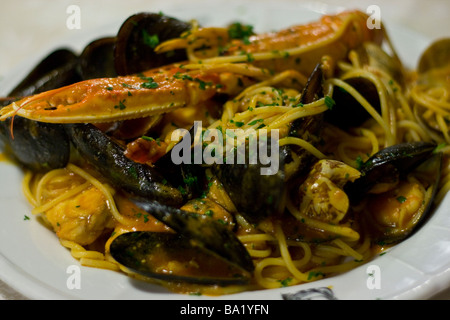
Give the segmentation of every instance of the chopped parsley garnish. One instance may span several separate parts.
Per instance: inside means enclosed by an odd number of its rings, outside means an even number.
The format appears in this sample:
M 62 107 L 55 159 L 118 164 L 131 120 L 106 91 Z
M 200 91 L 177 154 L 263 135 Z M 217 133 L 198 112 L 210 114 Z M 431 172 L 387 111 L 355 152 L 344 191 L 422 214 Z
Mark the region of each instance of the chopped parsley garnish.
M 142 30 L 142 35 L 144 44 L 152 48 L 154 48 L 159 44 L 159 40 L 158 35 L 154 34 L 155 35 L 150 35 L 146 30 Z
M 442 149 L 445 147 L 446 147 L 446 143 L 445 142 L 440 144 L 433 150 L 433 153 L 437 153 Z
M 196 78 L 195 77 L 195 81 L 199 83 L 199 87 L 201 90 L 205 90 L 207 85 L 212 85 L 212 82 L 206 82 L 200 79 Z
M 154 89 L 158 87 L 158 83 L 156 83 L 152 77 L 143 77 L 141 78 L 147 81 L 141 84 L 142 89 L 143 88 L 150 89 Z
M 210 217 L 212 217 L 214 213 L 213 212 L 212 210 L 208 210 L 205 212 L 205 216 L 206 215 Z
M 396 198 L 398 202 L 403 203 L 407 200 L 407 198 L 403 196 L 399 196 Z
M 155 141 L 159 147 L 161 145 L 161 141 L 160 138 L 153 139 L 155 138 L 148 136 L 143 135 L 145 136 L 140 137 L 144 140 L 149 141 Z
M 252 121 L 249 123 L 247 124 L 251 126 L 256 124 L 260 122 L 262 122 L 265 120 L 263 119 L 259 119 Z
M 243 40 L 245 44 L 249 44 L 249 37 L 254 34 L 253 30 L 253 26 L 249 25 L 244 25 L 238 22 L 231 24 L 228 29 L 228 33 L 231 39 L 239 39 Z
M 327 107 L 327 108 L 331 110 L 335 105 L 336 104 L 334 100 L 329 96 L 325 96 L 325 104 Z
M 117 109 L 124 110 L 126 108 L 125 103 L 124 105 L 125 100 L 123 100 L 119 102 L 119 105 L 115 105 L 114 108 Z
M 326 275 L 323 272 L 319 271 L 312 271 L 308 273 L 308 280 L 310 280 L 314 277 L 321 277 Z
M 362 169 L 364 162 L 365 161 L 363 161 L 361 156 L 358 156 L 355 161 L 356 163 L 357 169 L 360 170 Z
M 134 167 L 130 167 L 129 166 L 128 171 L 132 177 L 133 176 L 136 180 L 138 178 L 138 174 L 136 168 Z
M 282 287 L 287 287 L 289 285 L 289 281 L 290 283 L 293 279 L 289 277 L 283 280 L 278 280 L 280 283 Z

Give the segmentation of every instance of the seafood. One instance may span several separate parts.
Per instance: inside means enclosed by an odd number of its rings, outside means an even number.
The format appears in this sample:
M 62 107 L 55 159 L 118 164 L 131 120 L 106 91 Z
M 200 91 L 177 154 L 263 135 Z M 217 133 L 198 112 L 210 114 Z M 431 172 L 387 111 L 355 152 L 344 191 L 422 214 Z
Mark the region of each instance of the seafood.
M 361 177 L 352 182 L 345 184 L 344 189 L 352 202 L 369 201 L 367 212 L 360 213 L 365 217 L 361 217 L 365 222 L 375 241 L 386 243 L 394 243 L 402 240 L 409 236 L 427 217 L 434 205 L 434 201 L 439 184 L 442 159 L 442 153 L 434 152 L 436 145 L 432 143 L 421 142 L 405 143 L 383 149 L 368 160 L 362 165 Z M 418 180 L 406 178 L 411 174 L 415 174 Z
M 172 282 L 180 282 L 197 283 L 207 285 L 216 285 L 223 286 L 237 284 L 245 284 L 249 282 L 249 274 L 236 267 L 230 266 L 229 262 L 218 258 L 214 255 L 208 254 L 199 247 L 194 245 L 187 239 L 175 233 L 162 232 L 128 232 L 117 237 L 110 245 L 110 252 L 114 259 L 130 270 L 149 278 Z
M 306 215 L 322 221 L 326 221 L 337 225 L 346 216 L 350 203 L 346 193 L 342 190 L 345 184 L 350 181 L 354 181 L 361 176 L 359 171 L 339 161 L 333 160 L 319 160 L 315 164 L 305 180 L 299 187 L 300 211 Z
M 179 234 L 184 236 L 192 241 L 198 246 L 205 250 L 218 256 L 241 269 L 250 272 L 254 269 L 253 262 L 243 244 L 237 239 L 236 235 L 223 224 L 217 221 L 205 214 L 198 214 L 180 209 L 164 205 L 156 201 L 151 201 L 145 198 L 133 197 L 132 202 L 164 223 Z
M 349 51 L 357 48 L 364 42 L 368 41 L 380 44 L 384 37 L 382 29 L 367 29 L 366 24 L 368 16 L 360 11 L 347 11 L 334 15 L 325 15 L 318 21 L 303 25 L 294 26 L 280 31 L 258 34 L 250 34 L 240 39 L 231 38 L 227 31 L 211 28 L 211 39 L 208 38 L 208 28 L 200 28 L 197 33 L 193 30 L 180 39 L 169 41 L 157 47 L 155 52 L 164 52 L 189 46 L 193 46 L 193 50 L 198 49 L 199 55 L 194 57 L 204 63 L 217 62 L 221 60 L 240 62 L 251 60 L 255 66 L 262 67 L 277 72 L 290 69 L 299 71 L 304 74 L 309 75 L 322 57 L 329 57 L 335 61 L 347 58 Z M 210 47 L 217 47 L 217 51 L 204 49 Z M 211 56 L 205 56 L 201 54 L 212 51 Z M 220 44 L 215 43 L 217 37 L 221 40 Z M 220 37 L 216 36 L 220 32 Z
M 428 158 L 436 147 L 436 144 L 429 142 L 411 142 L 409 143 L 404 143 L 385 148 L 374 155 L 361 165 L 361 177 L 352 183 L 348 183 L 345 187 L 346 192 L 352 201 L 357 202 L 361 200 L 363 196 L 369 192 L 373 191 L 374 186 L 379 190 L 386 190 L 397 183 L 399 178 L 410 172 L 419 164 Z
M 104 196 L 101 191 L 94 187 L 90 187 L 74 197 L 61 202 L 55 206 L 46 211 L 45 218 L 60 239 L 70 240 L 83 245 L 90 245 L 101 235 L 108 226 L 112 224 L 107 203 Z
M 84 48 L 78 59 L 78 67 L 82 80 L 92 79 L 106 77 L 115 77 L 118 75 L 114 65 L 114 50 L 116 42 L 116 37 L 105 37 L 93 41 Z
M 175 208 L 182 204 L 187 193 L 181 193 L 179 188 L 174 187 L 169 184 L 161 172 L 146 165 L 137 163 L 127 158 L 120 146 L 113 141 L 92 124 L 69 124 L 67 129 L 72 140 L 78 151 L 89 162 L 115 187 L 126 192 L 129 199 L 140 208 L 144 210 L 180 234 L 198 242 L 197 246 L 203 247 L 237 266 L 250 271 L 253 266 L 246 251 L 230 230 L 207 215 L 201 215 L 183 210 L 188 208 L 186 205 L 180 209 Z M 183 185 L 183 190 L 189 190 L 189 186 Z M 189 242 L 189 240 L 184 239 L 172 241 L 185 241 Z M 126 261 L 119 260 L 125 264 Z
M 186 60 L 186 55 L 184 50 L 176 50 L 168 52 L 165 54 L 156 54 L 154 49 L 158 44 L 170 39 L 178 37 L 184 32 L 190 30 L 191 24 L 161 14 L 142 12 L 131 16 L 122 24 L 115 38 L 114 59 L 114 64 L 116 72 L 120 75 L 127 75 L 134 74 L 165 65 Z
M 245 164 L 233 164 L 222 166 L 215 166 L 214 171 L 220 181 L 240 213 L 251 223 L 257 223 L 272 215 L 279 213 L 281 211 L 282 197 L 284 188 L 285 178 L 283 154 L 282 153 L 278 161 L 279 170 L 272 175 L 261 175 L 260 170 L 267 165 L 260 163 L 250 165 L 247 161 Z M 271 141 L 268 137 L 267 146 L 269 152 L 275 152 L 270 150 Z M 236 185 L 236 181 L 243 182 Z
M 234 204 L 243 216 L 252 223 L 258 223 L 269 217 L 282 211 L 283 195 L 286 181 L 293 178 L 292 176 L 300 175 L 308 170 L 310 165 L 315 161 L 315 157 L 305 150 L 299 147 L 287 145 L 275 150 L 271 150 L 272 142 L 272 137 L 268 137 L 266 144 L 269 152 L 270 153 L 279 151 L 278 160 L 278 169 L 273 175 L 260 175 L 261 169 L 267 165 L 262 163 L 251 164 L 247 161 L 243 164 L 239 164 L 235 163 L 224 166 L 215 166 L 214 171 L 228 193 Z M 318 115 L 296 120 L 290 125 L 289 132 L 289 136 L 296 137 L 305 137 L 309 141 L 313 141 L 319 134 L 322 115 Z M 323 78 L 322 65 L 318 64 L 309 78 L 302 92 L 300 103 L 307 104 L 323 97 Z M 293 162 L 292 153 L 296 153 L 296 168 L 290 177 L 286 177 L 285 166 Z M 238 184 L 234 183 L 239 179 L 244 183 Z M 246 144 L 246 156 L 248 153 L 248 144 Z
M 450 72 L 450 38 L 445 38 L 432 42 L 420 57 L 417 67 L 417 83 L 412 90 L 411 97 L 417 105 L 414 112 L 421 125 L 431 130 L 433 139 L 436 141 L 450 143 L 450 138 L 447 123 L 449 118 L 448 107 L 448 91 L 450 87 L 448 79 Z
M 26 168 L 38 171 L 44 171 L 62 167 L 68 162 L 70 154 L 70 143 L 67 135 L 62 125 L 38 122 L 17 116 L 0 122 L 0 138 L 6 146 L 7 150 L 12 156 L 16 160 Z M 52 89 L 56 87 L 63 86 L 79 81 L 81 79 L 76 70 L 77 62 L 77 57 L 72 51 L 65 49 L 58 49 L 51 53 L 38 64 L 34 68 L 8 95 L 11 99 L 9 103 L 13 102 L 16 99 Z
M 182 203 L 183 197 L 179 190 L 167 183 L 163 175 L 156 170 L 144 164 L 136 163 L 125 156 L 124 149 L 96 127 L 91 124 L 69 124 L 66 129 L 72 141 L 79 153 L 99 171 L 112 185 L 124 190 L 136 196 L 145 197 L 152 199 L 157 199 L 162 203 L 178 206 Z
M 46 171 L 51 169 L 64 167 L 69 160 L 70 154 L 70 141 L 63 127 L 59 124 L 54 124 L 38 122 L 20 117 L 13 118 L 0 123 L 0 138 L 6 145 L 5 151 L 26 168 L 37 171 Z M 14 120 L 13 133 L 11 133 L 11 127 Z
M 373 83 L 350 72 L 360 67 L 377 79 L 387 74 L 403 91 L 405 80 L 402 67 L 395 55 L 389 56 L 380 48 L 385 30 L 366 28 L 367 16 L 357 10 L 323 17 L 320 21 L 272 33 L 254 34 L 251 29 L 205 28 L 154 13 L 139 13 L 126 20 L 117 35 L 92 41 L 82 52 L 74 69 L 83 80 L 11 102 L 0 111 L 1 124 L 14 124 L 14 119 L 41 126 L 55 126 L 63 131 L 61 138 L 71 146 L 71 158 L 65 169 L 48 171 L 49 175 L 31 173 L 29 191 L 36 204 L 34 212 L 40 212 L 67 248 L 95 249 L 95 259 L 81 261 L 88 266 L 109 266 L 186 291 L 205 292 L 198 285 L 251 288 L 273 288 L 310 281 L 347 270 L 373 257 L 371 241 L 397 242 L 410 235 L 428 216 L 435 198 L 442 156 L 434 153 L 436 143 L 414 142 L 396 133 L 396 129 L 383 131 L 387 122 L 394 127 L 407 108 L 401 109 L 383 98 L 403 94 L 392 89 L 382 96 Z M 258 162 L 250 162 L 250 137 L 243 128 L 257 133 L 260 156 L 262 143 L 277 163 L 275 171 L 260 157 Z M 241 139 L 245 146 L 245 157 L 239 161 L 239 147 L 225 157 L 218 145 Z M 358 94 L 374 106 L 375 113 L 361 113 L 352 124 L 345 122 L 361 104 Z M 374 155 L 360 167 L 353 167 L 356 153 L 369 155 L 370 146 Z M 344 82 L 358 93 L 335 90 Z M 194 161 L 198 150 L 211 158 Z M 370 116 L 381 122 L 362 127 Z M 179 128 L 187 135 L 170 139 Z M 208 140 L 212 130 L 225 134 Z M 64 159 L 50 167 L 64 167 L 68 160 Z M 360 127 L 364 137 L 357 136 L 352 127 Z M 389 147 L 396 140 L 409 142 Z M 91 68 L 97 61 L 103 62 L 98 68 Z M 38 150 L 53 151 L 51 145 Z M 51 181 L 59 182 L 56 192 Z M 265 128 L 274 129 L 267 137 Z M 31 133 L 33 127 L 22 126 Z
M 395 54 L 391 56 L 384 51 L 378 46 L 371 42 L 367 42 L 357 49 L 357 63 L 361 69 L 371 69 L 387 75 L 389 79 L 388 82 L 394 82 L 404 87 L 405 81 L 405 72 L 402 63 Z M 335 107 L 325 113 L 324 117 L 326 121 L 340 128 L 346 129 L 362 125 L 366 120 L 371 118 L 371 114 L 366 109 L 361 107 L 361 101 L 359 101 L 348 92 L 339 88 L 333 91 L 332 96 L 336 104 Z M 370 78 L 365 77 L 361 74 L 343 73 L 342 80 L 353 88 L 373 107 L 376 112 L 381 113 L 381 103 L 379 93 L 380 87 L 373 82 Z
M 139 75 L 110 78 L 102 78 L 87 80 L 22 99 L 9 105 L 0 110 L 0 120 L 16 115 L 37 121 L 55 123 L 98 123 L 119 120 L 132 119 L 164 113 L 179 108 L 197 104 L 209 100 L 217 93 L 233 94 L 242 89 L 241 82 L 244 86 L 253 82 L 248 76 L 224 72 L 220 73 L 209 70 L 194 70 L 189 72 L 185 69 L 173 66 L 165 70 L 159 68 L 145 72 Z M 246 72 L 259 75 L 262 73 L 249 67 Z
M 232 65 L 224 65 L 214 72 L 208 70 L 208 61 L 203 61 L 198 70 L 189 71 L 175 67 L 164 70 L 158 68 L 142 72 L 141 76 L 134 75 L 86 80 L 71 86 L 61 88 L 15 102 L 0 111 L 0 121 L 15 114 L 38 121 L 64 123 L 83 122 L 104 122 L 128 119 L 158 114 L 208 100 L 216 93 L 232 94 L 237 89 L 243 89 L 235 83 L 250 83 L 241 75 L 230 72 L 223 72 Z M 246 70 L 246 76 L 261 76 L 268 72 L 259 68 L 273 71 L 290 69 L 300 71 L 307 75 L 311 74 L 318 62 L 325 56 L 335 60 L 346 58 L 348 52 L 366 41 L 381 42 L 382 32 L 366 28 L 366 15 L 357 11 L 355 12 L 346 12 L 333 16 L 326 16 L 320 22 L 296 27 L 276 33 L 262 35 L 249 44 L 233 44 L 227 48 L 229 54 L 236 52 L 245 52 L 245 57 L 251 53 L 252 59 L 246 58 L 243 62 L 248 64 L 239 69 Z M 280 57 L 259 62 L 258 53 L 262 54 L 268 50 L 288 53 L 289 59 Z M 291 48 L 300 52 L 290 52 Z
M 315 145 L 319 144 L 324 118 L 323 112 L 316 115 L 298 119 L 291 124 L 289 131 L 289 136 L 305 139 Z M 325 96 L 324 87 L 325 76 L 327 67 L 322 63 L 318 63 L 309 77 L 307 82 L 302 92 L 300 103 L 305 104 L 311 103 Z M 293 159 L 289 153 L 293 152 L 298 156 L 296 161 L 300 162 L 292 175 L 296 177 L 300 176 L 306 172 L 317 159 L 303 148 L 296 146 L 292 146 L 288 145 L 283 147 L 281 153 L 287 156 L 286 163 L 290 163 Z
M 333 93 L 333 98 L 336 103 L 336 107 L 325 113 L 324 117 L 326 121 L 340 128 L 346 129 L 360 125 L 366 120 L 370 118 L 370 115 L 352 95 L 345 91 L 337 89 Z M 375 110 L 380 111 L 380 99 L 376 88 L 371 81 L 363 78 L 349 78 L 344 81 L 351 86 L 361 94 L 365 99 L 371 103 Z
M 443 38 L 432 43 L 422 54 L 419 60 L 417 70 L 419 74 L 424 74 L 429 71 L 436 70 L 440 68 L 447 67 L 449 64 L 450 38 Z

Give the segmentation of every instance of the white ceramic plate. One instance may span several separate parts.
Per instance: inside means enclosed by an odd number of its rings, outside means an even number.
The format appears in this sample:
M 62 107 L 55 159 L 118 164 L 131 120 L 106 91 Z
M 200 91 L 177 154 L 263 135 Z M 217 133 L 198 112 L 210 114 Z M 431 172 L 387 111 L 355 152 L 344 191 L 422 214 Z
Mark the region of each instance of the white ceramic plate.
M 196 297 L 174 294 L 160 287 L 135 281 L 120 273 L 85 267 L 81 267 L 81 288 L 70 289 L 67 283 L 71 279 L 70 266 L 80 266 L 71 256 L 68 250 L 62 247 L 53 232 L 45 228 L 33 217 L 29 220 L 24 220 L 25 215 L 30 216 L 30 208 L 21 191 L 22 172 L 13 165 L 3 162 L 0 165 L 0 278 L 26 297 L 33 299 L 192 299 L 211 299 L 207 297 Z M 282 294 L 293 293 L 308 289 L 328 287 L 337 299 L 425 299 L 450 286 L 450 218 L 449 211 L 450 197 L 447 197 L 424 227 L 412 237 L 373 261 L 342 275 L 299 286 L 279 289 L 240 293 L 213 299 L 282 299 Z M 162 9 L 164 13 L 186 20 L 196 18 L 204 25 L 223 25 L 237 20 L 252 24 L 257 31 L 273 30 L 318 19 L 325 11 L 337 9 L 320 6 L 305 6 L 289 4 L 264 2 L 250 9 L 246 5 L 228 1 L 221 4 L 216 1 L 214 5 L 188 6 Z M 429 44 L 427 40 L 398 26 L 392 26 L 385 22 L 394 44 L 407 65 L 414 66 L 420 53 Z M 115 34 L 125 16 L 107 26 L 94 30 L 60 45 L 68 45 L 77 50 L 99 36 Z M 20 70 L 16 70 L 0 84 L 1 94 L 6 94 L 41 57 L 35 56 Z M 372 287 L 374 271 L 380 278 L 379 286 Z

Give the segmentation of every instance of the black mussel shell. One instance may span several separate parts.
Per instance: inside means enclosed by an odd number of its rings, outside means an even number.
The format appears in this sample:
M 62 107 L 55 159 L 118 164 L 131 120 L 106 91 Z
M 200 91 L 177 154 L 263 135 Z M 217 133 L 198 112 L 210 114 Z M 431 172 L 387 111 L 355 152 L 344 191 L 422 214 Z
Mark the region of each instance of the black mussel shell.
M 153 13 L 139 13 L 129 17 L 122 25 L 117 35 L 115 51 L 115 66 L 116 70 L 119 75 L 126 75 L 133 74 L 172 63 L 186 60 L 186 55 L 184 50 L 177 50 L 170 52 L 160 54 L 156 54 L 154 50 L 157 44 L 170 39 L 178 37 L 184 32 L 190 30 L 191 26 L 189 23 L 183 22 L 176 19 L 159 14 Z
M 291 125 L 288 136 L 297 137 L 308 141 L 315 145 L 319 144 L 324 118 L 323 113 L 295 120 Z M 323 65 L 319 62 L 315 67 L 308 80 L 302 92 L 300 103 L 307 104 L 315 101 L 324 97 L 323 82 L 324 84 L 324 76 Z M 303 176 L 310 167 L 317 159 L 317 158 L 301 147 L 293 145 L 287 145 L 280 148 L 280 155 L 284 158 L 285 164 L 287 164 L 293 161 L 291 153 L 295 153 L 300 164 L 298 167 L 289 179 L 297 178 Z
M 200 197 L 204 189 L 204 185 L 206 180 L 205 170 L 204 166 L 193 163 L 185 163 L 175 164 L 172 159 L 175 155 L 173 154 L 175 149 L 173 148 L 154 163 L 154 165 L 172 185 L 180 187 L 184 190 L 184 195 L 187 200 L 197 197 Z M 187 133 L 177 144 L 180 144 L 184 143 L 185 139 L 190 139 L 189 143 L 191 146 L 191 152 L 193 152 L 192 148 L 198 129 L 194 124 Z
M 263 174 L 263 169 L 268 169 L 269 165 L 265 164 L 260 161 L 254 164 L 248 163 L 248 157 L 244 164 L 237 163 L 217 165 L 213 167 L 213 171 L 223 186 L 239 213 L 251 223 L 257 224 L 266 218 L 274 214 L 279 213 L 281 208 L 283 191 L 285 187 L 284 154 L 280 152 L 276 160 L 272 157 L 271 159 L 278 162 L 276 166 L 277 170 L 271 174 Z M 268 154 L 272 154 L 271 145 L 271 138 L 269 137 L 267 143 Z M 248 145 L 246 145 L 246 157 L 248 154 Z M 276 165 L 272 162 L 270 165 Z
M 350 200 L 356 203 L 360 201 L 377 183 L 384 182 L 387 180 L 398 179 L 407 174 L 431 156 L 437 145 L 430 142 L 416 141 L 418 142 L 411 142 L 394 145 L 383 149 L 368 159 L 360 168 L 361 173 L 361 177 L 352 182 L 347 183 L 344 188 Z
M 366 228 L 370 234 L 373 241 L 379 244 L 395 244 L 409 237 L 418 230 L 426 222 L 435 206 L 435 197 L 439 188 L 442 159 L 442 153 L 435 153 L 432 156 L 415 168 L 414 172 L 418 174 L 428 187 L 424 200 L 419 208 L 407 223 L 403 223 L 403 225 L 388 225 L 381 223 L 373 217 L 371 211 L 367 212 L 367 216 L 365 218 Z M 376 202 L 381 201 L 377 198 L 374 198 Z
M 66 130 L 78 152 L 90 163 L 114 186 L 139 197 L 145 197 L 149 199 L 156 200 L 169 205 L 181 205 L 183 201 L 183 197 L 178 189 L 174 188 L 166 183 L 166 179 L 158 170 L 147 165 L 135 162 L 125 156 L 123 148 L 100 130 L 92 124 L 66 124 Z
M 369 113 L 352 95 L 339 87 L 336 87 L 333 92 L 333 100 L 336 102 L 332 109 L 326 111 L 324 115 L 324 120 L 329 123 L 344 130 L 352 127 L 356 127 L 361 125 L 372 116 Z M 371 105 L 376 111 L 380 112 L 381 108 L 380 104 L 380 100 L 376 86 L 368 79 L 360 77 L 346 79 L 345 81 L 361 94 Z
M 140 208 L 149 213 L 169 227 L 177 233 L 195 242 L 196 245 L 209 252 L 223 259 L 228 263 L 248 272 L 253 272 L 254 266 L 249 253 L 233 232 L 229 230 L 226 226 L 206 215 L 192 213 L 176 208 L 162 204 L 156 201 L 151 201 L 146 198 L 130 197 L 130 200 Z
M 116 77 L 117 74 L 114 63 L 114 51 L 116 39 L 115 37 L 105 37 L 93 41 L 86 46 L 79 57 L 79 69 L 83 80 L 107 77 Z
M 64 129 L 63 125 L 38 122 L 17 116 L 0 122 L 0 138 L 5 145 L 7 151 L 16 160 L 27 168 L 37 171 L 42 171 L 64 167 L 68 162 L 70 155 L 70 141 Z M 20 98 L 71 84 L 80 81 L 81 78 L 77 70 L 78 56 L 70 50 L 63 48 L 54 51 L 37 64 L 32 70 L 8 95 L 9 97 Z M 8 101 L 3 101 L 2 105 L 6 105 L 13 102 L 13 99 Z
M 5 120 L 0 123 L 0 139 L 5 143 L 6 149 L 6 153 L 10 153 L 12 157 L 25 167 L 34 171 L 46 171 L 51 169 L 62 168 L 67 164 L 70 156 L 70 144 L 69 139 L 63 127 L 59 125 L 55 124 L 39 122 L 16 116 Z M 11 122 L 13 123 L 11 130 Z
M 110 253 L 115 260 L 132 271 L 149 278 L 170 282 L 183 282 L 200 284 L 205 285 L 221 285 L 219 286 L 246 284 L 249 280 L 248 275 L 243 275 L 241 270 L 226 263 L 221 259 L 205 251 L 193 242 L 179 234 L 165 232 L 161 233 L 149 232 L 131 232 L 120 235 L 111 242 L 110 249 Z M 183 272 L 177 270 L 173 271 L 167 266 L 168 262 L 172 263 L 176 262 L 183 266 Z
M 313 71 L 309 77 L 307 82 L 302 92 L 301 98 L 300 102 L 304 104 L 311 103 L 323 97 L 324 95 L 323 85 L 324 81 L 324 76 L 323 65 L 320 63 L 315 66 Z M 296 121 L 303 121 L 300 119 Z

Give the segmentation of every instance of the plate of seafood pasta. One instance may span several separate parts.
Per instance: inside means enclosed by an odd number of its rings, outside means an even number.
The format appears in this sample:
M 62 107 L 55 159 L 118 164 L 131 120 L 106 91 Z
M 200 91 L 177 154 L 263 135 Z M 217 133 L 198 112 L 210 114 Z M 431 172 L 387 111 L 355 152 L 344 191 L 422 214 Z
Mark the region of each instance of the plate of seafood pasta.
M 272 300 L 427 299 L 450 286 L 450 224 L 448 191 L 450 187 L 449 84 L 450 38 L 432 41 L 383 19 L 376 11 L 335 8 L 319 11 L 299 5 L 262 3 L 256 7 L 227 0 L 217 10 L 208 5 L 145 10 L 118 19 L 64 43 L 33 59 L 1 81 L 0 138 L 1 153 L 0 170 L 0 228 L 4 240 L 0 244 L 0 279 L 28 299 L 235 300 Z

